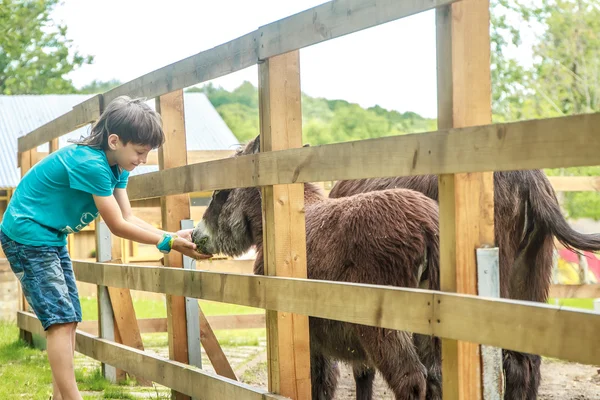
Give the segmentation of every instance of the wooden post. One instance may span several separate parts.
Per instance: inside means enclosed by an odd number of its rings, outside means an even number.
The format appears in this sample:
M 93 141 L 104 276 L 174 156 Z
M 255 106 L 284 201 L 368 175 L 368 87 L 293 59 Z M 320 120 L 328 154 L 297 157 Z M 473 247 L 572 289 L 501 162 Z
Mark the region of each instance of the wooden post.
M 500 400 L 504 399 L 504 385 L 503 362 L 502 349 L 493 346 L 481 345 L 482 361 L 483 391 L 483 400 Z M 480 296 L 499 298 L 500 294 L 499 248 L 496 247 L 492 248 L 481 248 L 477 249 L 478 289 Z
M 489 28 L 489 0 L 465 0 L 436 9 L 438 84 L 438 129 L 456 128 L 491 123 L 490 43 Z M 442 291 L 477 294 L 476 248 L 494 245 L 493 172 L 463 174 L 439 176 L 440 230 L 440 282 Z M 462 399 L 477 400 L 482 398 L 481 356 L 479 344 L 444 339 L 442 343 L 443 399 Z
M 187 153 L 185 123 L 183 90 L 177 90 L 156 99 L 156 109 L 161 115 L 163 123 L 163 128 L 166 138 L 164 145 L 159 148 L 159 170 L 187 165 Z M 185 297 L 181 296 L 166 295 L 168 333 L 169 353 L 170 359 L 180 362 L 189 363 Z M 177 232 L 180 228 L 180 221 L 190 219 L 190 202 L 188 194 L 161 197 L 161 208 L 163 229 L 170 232 Z M 181 253 L 173 251 L 164 257 L 166 267 L 183 268 L 183 258 Z M 190 397 L 172 390 L 174 400 L 190 400 Z
M 188 342 L 188 346 L 189 364 L 202 369 L 201 346 L 200 316 L 198 299 L 185 297 L 186 307 L 187 334 Z M 183 256 L 183 268 L 187 270 L 195 270 L 194 260 L 187 256 Z M 194 227 L 193 219 L 188 219 L 180 221 L 180 229 L 193 229 Z
M 261 152 L 302 147 L 302 124 L 299 58 L 299 51 L 293 51 L 282 55 L 270 58 L 259 65 L 259 91 L 261 142 Z M 304 184 L 299 184 L 266 186 L 262 188 L 264 255 L 265 275 L 271 275 L 303 278 L 307 278 L 305 224 L 304 213 Z M 311 399 L 310 347 L 307 316 L 267 310 L 266 320 L 267 324 L 268 353 L 269 391 L 295 399 Z
M 37 147 L 28 151 L 19 154 L 21 176 L 21 180 L 33 166 L 37 158 Z M 18 288 L 19 310 L 24 311 L 29 311 L 29 305 L 22 290 L 21 284 L 19 282 Z M 31 333 L 27 331 L 20 329 L 20 338 L 33 347 L 33 337 Z
M 116 337 L 118 333 L 114 319 L 113 311 L 107 286 L 97 285 L 98 317 L 98 327 L 99 337 L 105 339 L 115 341 Z M 98 218 L 95 225 L 96 239 L 96 260 L 99 262 L 109 262 L 112 258 L 111 233 L 105 222 Z M 113 383 L 117 383 L 117 371 L 115 367 L 102 363 L 101 366 L 104 378 Z

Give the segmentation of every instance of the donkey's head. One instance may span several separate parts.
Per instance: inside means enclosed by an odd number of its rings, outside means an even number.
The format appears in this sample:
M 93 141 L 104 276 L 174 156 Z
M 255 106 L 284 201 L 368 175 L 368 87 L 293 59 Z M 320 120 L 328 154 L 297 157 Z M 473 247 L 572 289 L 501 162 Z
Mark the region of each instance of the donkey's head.
M 205 254 L 214 254 L 221 253 L 230 256 L 239 256 L 249 250 L 251 246 L 262 242 L 262 218 L 260 189 L 255 187 L 241 188 L 218 190 L 213 193 L 211 200 L 201 220 L 192 233 L 192 240 L 197 246 L 198 251 Z M 260 138 L 257 136 L 237 152 L 234 157 L 258 153 L 260 149 Z

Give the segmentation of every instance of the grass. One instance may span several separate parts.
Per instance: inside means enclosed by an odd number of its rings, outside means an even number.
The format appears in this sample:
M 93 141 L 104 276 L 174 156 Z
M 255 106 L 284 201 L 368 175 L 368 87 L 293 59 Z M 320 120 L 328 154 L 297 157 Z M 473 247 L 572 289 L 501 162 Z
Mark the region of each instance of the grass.
M 52 393 L 52 380 L 50 367 L 47 360 L 46 352 L 28 347 L 26 343 L 20 340 L 17 326 L 13 323 L 0 321 L 0 382 L 0 399 L 18 399 L 47 400 Z M 83 399 L 135 399 L 128 391 L 126 387 L 111 384 L 102 377 L 100 369 L 96 368 L 90 369 L 82 368 L 76 370 L 75 374 L 80 392 L 95 392 L 91 394 L 86 394 Z
M 0 322 L 0 383 L 0 399 L 11 399 L 15 398 L 39 400 L 47 400 L 52 392 L 52 383 L 51 372 L 45 351 L 31 348 L 18 338 L 18 329 L 14 323 Z M 77 367 L 75 373 L 79 388 L 85 400 L 110 399 L 138 399 L 131 392 L 131 387 L 135 382 L 127 381 L 117 385 L 112 384 L 103 378 L 99 368 Z M 242 330 L 218 330 L 214 332 L 223 347 L 245 346 L 257 346 L 261 340 L 265 339 L 266 333 L 264 329 L 244 329 Z M 206 315 L 229 315 L 261 313 L 265 310 L 254 308 L 201 300 L 199 304 Z M 137 318 L 166 318 L 166 306 L 163 300 L 133 299 Z M 168 347 L 167 333 L 150 333 L 142 335 L 145 347 Z M 83 320 L 97 320 L 97 303 L 95 298 L 81 298 Z M 170 399 L 170 394 L 151 389 L 151 399 Z M 41 345 L 43 350 L 45 344 L 43 338 L 34 338 L 36 345 Z
M 266 333 L 264 329 L 239 329 L 237 330 L 216 330 L 215 334 L 220 344 L 227 347 L 242 346 L 257 346 L 260 340 L 266 338 Z M 199 300 L 199 304 L 202 310 L 207 316 L 218 315 L 232 315 L 261 313 L 265 310 L 255 308 L 211 301 Z M 150 318 L 166 318 L 166 306 L 164 301 L 144 299 L 133 299 L 137 319 Z M 142 339 L 145 346 L 150 347 L 168 347 L 167 333 L 149 333 L 147 334 L 142 334 Z M 95 298 L 82 298 L 81 301 L 83 320 L 97 320 L 97 303 Z
M 564 299 L 558 299 L 558 305 L 562 307 L 567 307 L 583 309 L 590 310 L 594 310 L 594 299 L 586 299 L 588 298 L 581 299 L 577 298 L 571 299 L 568 298 Z M 551 298 L 548 300 L 548 304 L 555 305 L 555 298 Z
M 263 313 L 264 310 L 255 308 L 211 301 L 199 300 L 199 305 L 206 316 L 219 315 L 231 315 L 246 314 Z M 166 318 L 166 305 L 164 301 L 144 299 L 133 299 L 134 307 L 137 319 L 152 318 Z M 97 303 L 96 298 L 87 298 L 81 298 L 81 303 L 83 320 L 97 320 Z

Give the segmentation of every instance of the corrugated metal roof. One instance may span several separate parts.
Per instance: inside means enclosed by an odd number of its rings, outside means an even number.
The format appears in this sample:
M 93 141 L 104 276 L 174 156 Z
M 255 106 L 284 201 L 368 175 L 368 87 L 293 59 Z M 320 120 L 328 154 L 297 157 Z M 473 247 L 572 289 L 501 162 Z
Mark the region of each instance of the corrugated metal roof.
M 44 124 L 71 110 L 73 106 L 84 101 L 93 95 L 54 95 L 18 95 L 12 96 L 0 95 L 0 188 L 9 188 L 16 187 L 20 178 L 20 170 L 17 166 L 17 139 Z M 207 98 L 203 93 L 184 93 L 184 108 L 186 124 L 186 138 L 188 150 L 224 150 L 233 149 L 239 146 L 239 142 Z M 91 126 L 87 125 L 59 138 L 59 143 L 61 147 L 68 144 L 68 140 L 88 135 Z M 158 170 L 158 166 L 146 166 L 136 168 L 134 175 Z M 38 146 L 38 151 L 48 151 L 48 144 Z M 146 102 L 151 108 L 155 109 L 155 100 L 151 99 Z

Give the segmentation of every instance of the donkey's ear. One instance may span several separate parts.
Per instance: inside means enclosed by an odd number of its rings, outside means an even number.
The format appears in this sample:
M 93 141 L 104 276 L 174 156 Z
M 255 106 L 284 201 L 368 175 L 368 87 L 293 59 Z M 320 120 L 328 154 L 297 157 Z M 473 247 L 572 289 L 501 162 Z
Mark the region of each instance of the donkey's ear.
M 253 141 L 252 150 L 252 154 L 256 154 L 260 152 L 260 133 L 258 136 L 257 135 Z
M 304 147 L 308 147 L 312 146 L 308 143 L 307 143 L 302 146 Z

